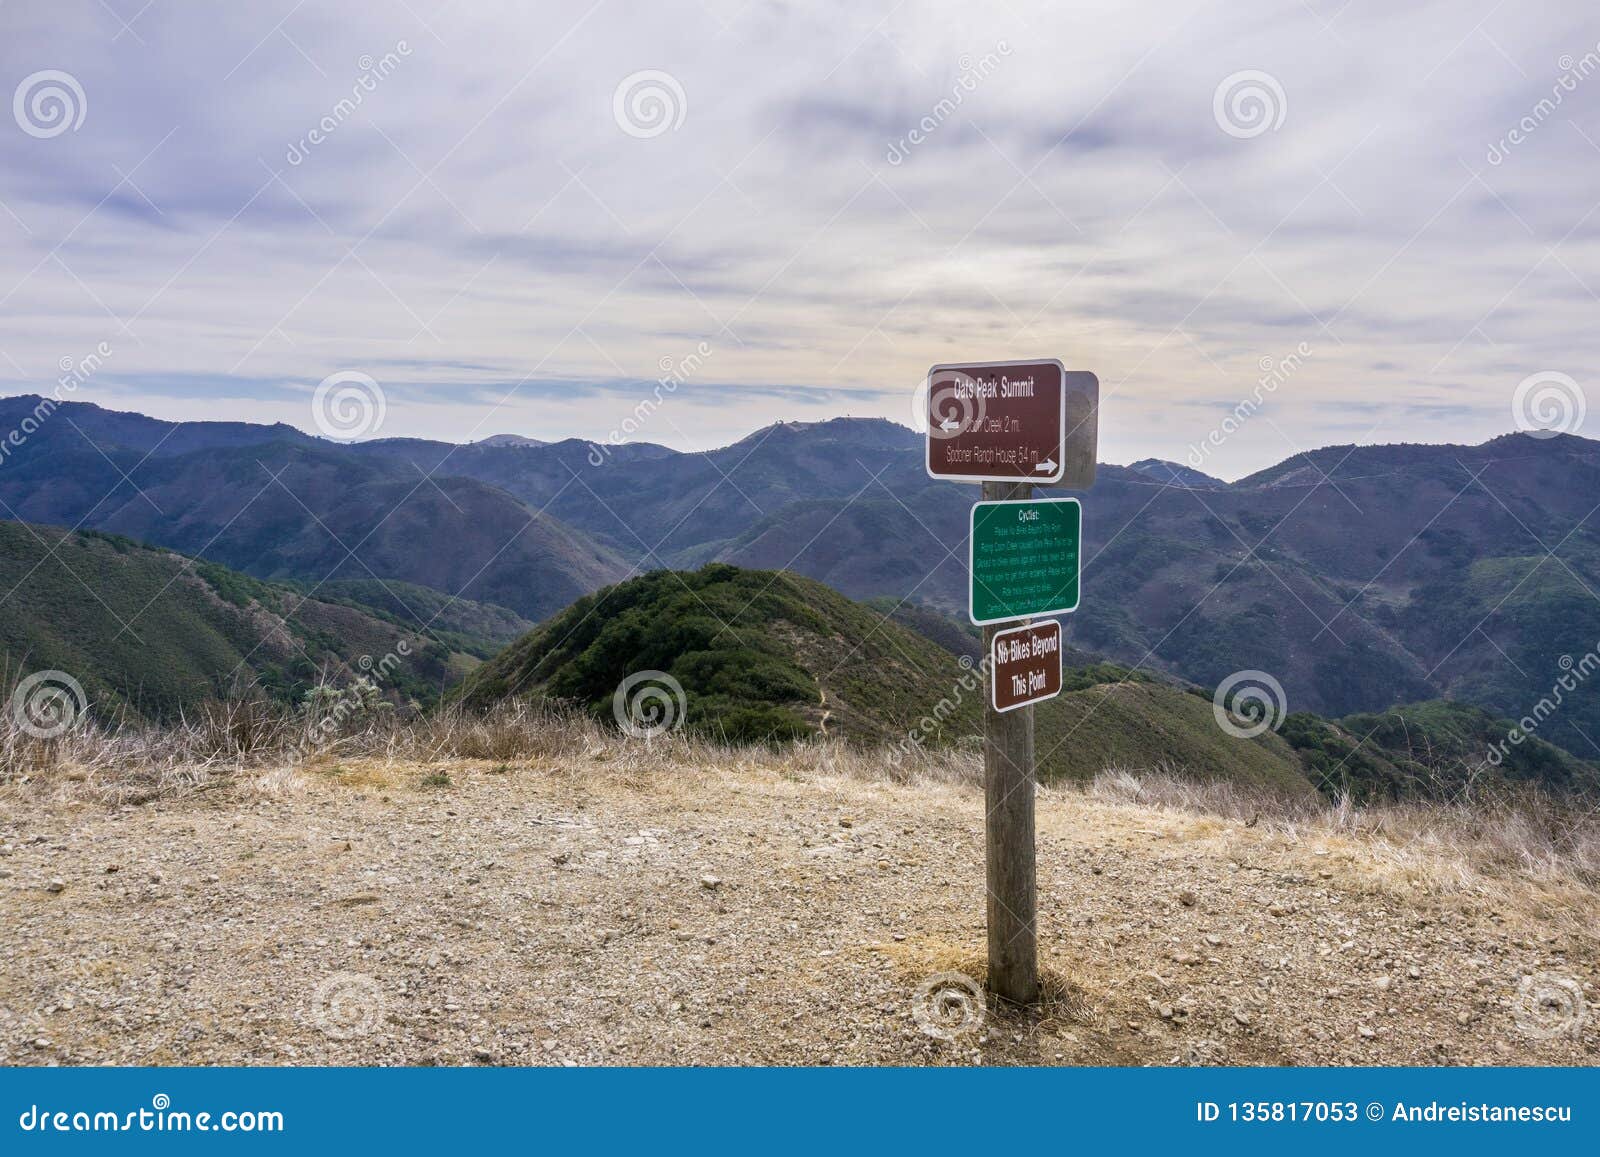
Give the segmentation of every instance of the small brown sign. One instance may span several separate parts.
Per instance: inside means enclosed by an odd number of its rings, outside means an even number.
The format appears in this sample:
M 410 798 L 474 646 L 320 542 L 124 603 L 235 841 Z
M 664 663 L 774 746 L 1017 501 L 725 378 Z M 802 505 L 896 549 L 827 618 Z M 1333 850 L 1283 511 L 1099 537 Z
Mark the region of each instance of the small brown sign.
M 1060 360 L 1046 360 L 936 365 L 929 372 L 926 468 L 931 477 L 967 481 L 1027 481 L 1086 489 L 1094 479 L 1097 444 L 1098 378 L 1091 372 L 1065 370 Z
M 993 708 L 998 712 L 1006 712 L 1058 696 L 1062 688 L 1061 633 L 1059 621 L 1044 620 L 1023 626 L 997 632 L 993 637 L 991 655 L 991 683 Z

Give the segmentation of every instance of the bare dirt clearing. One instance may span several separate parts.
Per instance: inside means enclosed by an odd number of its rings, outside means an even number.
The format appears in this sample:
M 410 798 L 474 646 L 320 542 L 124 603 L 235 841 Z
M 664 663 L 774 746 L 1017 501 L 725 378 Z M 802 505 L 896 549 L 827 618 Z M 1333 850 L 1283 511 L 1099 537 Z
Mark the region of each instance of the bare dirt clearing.
M 949 1041 L 927 1035 L 913 1014 L 915 989 L 932 973 L 982 968 L 982 794 L 965 785 L 873 783 L 773 755 L 710 763 L 596 753 L 527 762 L 346 760 L 122 809 L 45 792 L 8 794 L 0 821 L 0 1061 L 12 1064 L 653 1064 L 1594 1063 L 1600 1053 L 1596 894 L 1576 885 L 1467 873 L 1443 851 L 1147 807 L 1072 790 L 1042 792 L 1039 806 L 1040 956 L 1061 999 L 1041 1016 L 991 1011 L 981 1027 Z

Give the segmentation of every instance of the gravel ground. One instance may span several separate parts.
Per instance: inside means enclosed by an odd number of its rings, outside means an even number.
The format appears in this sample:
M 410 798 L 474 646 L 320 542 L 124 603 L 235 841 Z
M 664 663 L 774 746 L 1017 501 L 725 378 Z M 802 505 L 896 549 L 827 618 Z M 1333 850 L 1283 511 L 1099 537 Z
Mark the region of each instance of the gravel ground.
M 1451 885 L 1454 865 L 1392 847 L 1118 803 L 1075 792 L 1043 793 L 1039 805 L 1040 949 L 1052 999 L 1041 1012 L 965 1016 L 955 1002 L 918 997 L 927 978 L 956 970 L 982 976 L 982 797 L 966 786 L 889 784 L 795 774 L 783 766 L 629 772 L 579 760 L 557 765 L 351 763 L 129 808 L 8 796 L 0 822 L 0 1062 L 11 1064 L 1585 1064 L 1600 1057 L 1599 907 L 1592 892 L 1514 879 Z

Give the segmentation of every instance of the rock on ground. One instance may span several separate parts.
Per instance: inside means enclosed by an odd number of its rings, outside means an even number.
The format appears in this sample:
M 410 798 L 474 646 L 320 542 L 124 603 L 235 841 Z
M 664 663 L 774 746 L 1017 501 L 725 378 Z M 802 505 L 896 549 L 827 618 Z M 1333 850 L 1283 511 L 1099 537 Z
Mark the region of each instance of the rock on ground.
M 1039 1014 L 997 1010 L 928 1033 L 918 992 L 929 976 L 983 968 L 983 798 L 968 788 L 796 776 L 776 762 L 768 769 L 663 768 L 621 775 L 599 766 L 448 764 L 448 786 L 426 786 L 427 767 L 373 763 L 303 773 L 276 797 L 237 787 L 127 808 L 9 798 L 0 825 L 8 875 L 0 881 L 0 1064 L 1571 1064 L 1597 1061 L 1595 894 L 1517 879 L 1450 887 L 1448 868 L 1378 845 L 1113 803 L 1075 792 L 1042 793 L 1039 811 L 1040 951 L 1052 1000 Z M 1581 1022 L 1555 1031 L 1526 976 L 1564 978 L 1588 1005 Z

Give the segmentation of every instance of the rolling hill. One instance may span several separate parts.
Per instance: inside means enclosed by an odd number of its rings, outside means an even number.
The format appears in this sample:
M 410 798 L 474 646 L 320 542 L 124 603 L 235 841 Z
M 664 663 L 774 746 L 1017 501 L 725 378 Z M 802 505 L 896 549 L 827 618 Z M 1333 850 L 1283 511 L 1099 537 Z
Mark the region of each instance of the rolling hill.
M 713 562 L 695 572 L 653 572 L 579 600 L 473 672 L 458 694 L 467 705 L 483 709 L 510 697 L 573 702 L 603 720 L 628 720 L 627 704 L 654 688 L 666 714 L 638 721 L 685 725 L 697 733 L 739 742 L 771 742 L 825 735 L 887 748 L 890 762 L 916 758 L 917 749 L 977 743 L 982 731 L 983 685 L 959 630 L 942 630 L 943 645 L 815 581 L 788 573 L 751 571 Z M 1218 726 L 1210 694 L 1101 663 L 1067 669 L 1063 695 L 1034 709 L 1040 776 L 1087 781 L 1109 767 L 1157 770 L 1293 795 L 1348 793 L 1358 798 L 1460 797 L 1466 788 L 1531 783 L 1557 792 L 1600 789 L 1600 770 L 1534 737 L 1495 768 L 1484 757 L 1508 724 L 1472 707 L 1434 703 L 1332 722 L 1304 712 L 1289 716 L 1282 730 L 1241 739 Z M 924 624 L 937 626 L 933 612 L 923 612 Z
M 1580 759 L 1535 736 L 1515 745 L 1506 744 L 1511 723 L 1474 706 L 1445 701 L 1401 705 L 1381 713 L 1357 713 L 1332 722 L 1304 712 L 1286 716 L 1278 733 L 1295 748 L 1306 774 L 1328 795 L 1349 794 L 1358 800 L 1421 798 L 1476 802 L 1486 790 L 1534 786 L 1554 796 L 1591 800 L 1600 796 L 1600 764 Z M 1488 753 L 1502 746 L 1507 750 L 1497 765 Z
M 406 643 L 411 652 L 384 682 L 383 691 L 392 701 L 429 703 L 478 663 L 476 654 L 494 648 L 493 640 L 456 631 L 422 632 L 417 621 L 357 603 L 345 591 L 340 598 L 306 597 L 296 588 L 261 581 L 220 566 L 99 532 L 73 532 L 0 520 L 0 662 L 6 692 L 27 674 L 47 670 L 65 671 L 82 685 L 97 717 L 164 720 L 234 692 L 254 688 L 281 702 L 297 703 L 307 689 L 323 679 L 342 685 Z M 452 626 L 505 620 L 502 608 L 452 607 Z
M 677 681 L 686 693 L 686 724 L 700 731 L 741 742 L 795 738 L 826 731 L 859 740 L 889 742 L 911 728 L 926 709 L 929 689 L 954 684 L 965 672 L 953 654 L 813 581 L 780 572 L 753 572 L 714 563 L 696 572 L 656 571 L 579 600 L 477 670 L 460 692 L 467 704 L 482 707 L 512 695 L 574 701 L 602 716 L 610 715 L 617 686 L 636 671 L 659 671 Z M 963 720 L 976 718 L 977 699 L 960 708 Z

